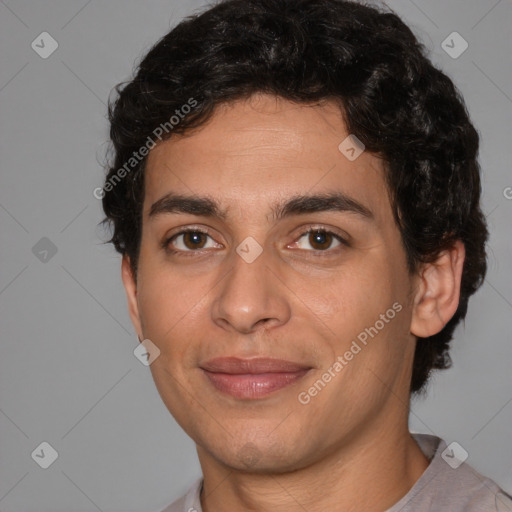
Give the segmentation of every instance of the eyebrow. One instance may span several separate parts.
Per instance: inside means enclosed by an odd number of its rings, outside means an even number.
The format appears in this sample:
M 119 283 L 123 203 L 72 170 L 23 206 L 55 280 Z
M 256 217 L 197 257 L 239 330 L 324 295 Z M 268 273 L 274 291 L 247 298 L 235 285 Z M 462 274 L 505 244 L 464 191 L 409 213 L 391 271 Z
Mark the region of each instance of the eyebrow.
M 277 220 L 294 215 L 328 211 L 347 212 L 356 214 L 368 220 L 373 219 L 373 214 L 370 209 L 354 199 L 341 192 L 330 193 L 310 195 L 298 195 L 288 199 L 283 203 L 277 205 L 272 208 L 273 218 Z
M 215 217 L 224 220 L 227 218 L 227 212 L 221 209 L 216 201 L 207 197 L 187 196 L 179 194 L 169 193 L 153 203 L 149 211 L 148 216 L 153 217 L 164 214 L 178 213 L 209 217 Z
M 374 216 L 371 210 L 359 202 L 343 193 L 337 192 L 311 195 L 296 195 L 274 205 L 271 209 L 273 221 L 277 221 L 290 216 L 328 211 L 347 212 L 356 214 L 367 220 L 372 220 Z M 175 213 L 217 218 L 221 220 L 227 220 L 227 210 L 221 208 L 219 204 L 213 199 L 208 197 L 191 196 L 169 193 L 152 204 L 148 216 L 152 218 L 164 214 L 170 214 Z

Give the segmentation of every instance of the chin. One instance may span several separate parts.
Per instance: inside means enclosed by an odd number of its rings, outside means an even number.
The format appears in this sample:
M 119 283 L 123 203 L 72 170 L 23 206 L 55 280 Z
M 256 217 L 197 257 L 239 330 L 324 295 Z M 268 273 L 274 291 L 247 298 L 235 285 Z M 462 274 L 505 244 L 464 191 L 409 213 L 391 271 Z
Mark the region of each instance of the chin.
M 220 444 L 216 443 L 210 448 L 206 443 L 211 456 L 220 461 L 226 466 L 237 471 L 258 474 L 281 474 L 292 472 L 307 466 L 312 457 L 302 456 L 292 438 L 288 436 L 285 443 L 282 439 L 275 439 L 246 440 L 240 439 L 235 442 L 233 438 L 229 438 L 224 450 L 219 450 Z

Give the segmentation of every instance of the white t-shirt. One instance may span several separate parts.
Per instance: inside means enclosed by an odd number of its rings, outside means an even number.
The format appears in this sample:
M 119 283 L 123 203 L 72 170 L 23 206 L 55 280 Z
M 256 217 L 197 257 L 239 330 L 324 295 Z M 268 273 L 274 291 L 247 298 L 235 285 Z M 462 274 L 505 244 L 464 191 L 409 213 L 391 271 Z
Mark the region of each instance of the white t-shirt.
M 460 463 L 458 457 L 457 448 L 449 448 L 444 441 L 435 436 L 423 434 L 411 434 L 425 455 L 430 460 L 430 464 L 408 493 L 386 512 L 512 512 L 512 497 L 499 488 L 495 482 L 481 475 L 464 462 Z M 200 492 L 203 478 L 199 478 L 184 496 L 160 512 L 202 512 L 200 501 Z

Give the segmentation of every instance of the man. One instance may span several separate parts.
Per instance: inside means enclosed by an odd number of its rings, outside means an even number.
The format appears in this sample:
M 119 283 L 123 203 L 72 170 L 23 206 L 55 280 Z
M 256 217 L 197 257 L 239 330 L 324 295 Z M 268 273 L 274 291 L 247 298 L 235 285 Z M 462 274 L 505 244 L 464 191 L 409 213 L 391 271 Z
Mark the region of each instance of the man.
M 409 399 L 424 388 L 431 371 L 449 366 L 448 348 L 455 326 L 466 314 L 468 300 L 484 279 L 487 231 L 479 203 L 478 136 L 451 81 L 430 63 L 411 31 L 393 14 L 351 2 L 332 0 L 227 0 L 181 23 L 149 50 L 133 80 L 121 88 L 109 115 L 115 159 L 105 181 L 103 207 L 113 230 L 112 242 L 123 255 L 122 272 L 131 319 L 148 355 L 155 384 L 170 413 L 195 442 L 203 474 L 186 495 L 165 512 L 297 511 L 481 511 L 512 510 L 511 501 L 499 487 L 464 463 L 463 451 L 432 436 L 408 433 Z

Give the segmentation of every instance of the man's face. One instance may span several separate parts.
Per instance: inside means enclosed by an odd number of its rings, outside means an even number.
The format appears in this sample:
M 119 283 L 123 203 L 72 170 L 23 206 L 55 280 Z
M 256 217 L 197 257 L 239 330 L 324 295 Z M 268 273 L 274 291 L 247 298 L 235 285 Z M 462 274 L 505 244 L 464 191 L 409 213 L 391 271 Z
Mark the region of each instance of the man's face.
M 158 145 L 150 153 L 146 166 L 141 248 L 131 314 L 139 335 L 154 342 L 161 354 L 150 366 L 158 391 L 172 415 L 198 445 L 199 454 L 238 469 L 287 471 L 308 465 L 363 435 L 373 436 L 397 425 L 406 417 L 410 371 L 414 349 L 414 337 L 410 334 L 413 281 L 407 270 L 405 254 L 393 216 L 384 179 L 383 161 L 365 151 L 352 162 L 338 147 L 348 135 L 336 105 L 306 106 L 263 95 L 218 108 L 210 122 L 184 137 L 174 137 Z M 294 362 L 306 369 L 293 374 L 282 370 L 272 375 L 213 375 L 204 370 L 210 360 L 227 357 L 243 359 L 272 358 Z M 159 201 L 169 194 L 212 200 L 222 215 L 191 209 L 191 203 Z M 300 201 L 298 197 L 344 195 L 345 201 Z M 178 234 L 186 228 L 206 233 Z M 125 284 L 129 283 L 125 262 Z

